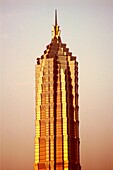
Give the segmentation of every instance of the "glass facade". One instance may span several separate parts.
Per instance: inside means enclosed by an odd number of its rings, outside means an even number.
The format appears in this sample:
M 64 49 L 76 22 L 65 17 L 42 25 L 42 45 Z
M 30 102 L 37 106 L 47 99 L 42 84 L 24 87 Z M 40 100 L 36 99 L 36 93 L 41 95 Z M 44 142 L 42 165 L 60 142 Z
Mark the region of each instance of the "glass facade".
M 70 53 L 68 48 L 66 48 L 66 44 L 63 44 L 61 40 L 59 26 L 56 23 L 54 27 L 53 25 L 52 38 L 52 42 L 48 45 L 41 58 L 37 58 L 37 62 L 35 74 L 36 80 L 35 85 L 36 83 L 36 114 L 35 127 L 36 131 L 35 136 L 35 155 L 34 170 L 81 170 L 80 164 L 79 143 L 80 145 L 79 132 L 79 117 L 78 110 L 79 112 L 78 99 L 78 62 L 76 61 L 76 57 L 72 56 L 72 53 Z M 56 22 L 56 16 L 55 14 L 55 24 Z

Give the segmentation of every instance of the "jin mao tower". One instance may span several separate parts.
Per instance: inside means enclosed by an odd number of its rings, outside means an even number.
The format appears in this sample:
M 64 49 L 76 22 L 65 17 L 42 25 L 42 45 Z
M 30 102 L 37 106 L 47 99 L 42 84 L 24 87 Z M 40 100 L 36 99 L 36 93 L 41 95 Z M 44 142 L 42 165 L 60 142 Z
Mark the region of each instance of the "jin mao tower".
M 57 23 L 57 12 L 55 9 L 55 24 L 52 28 L 52 36 L 51 43 L 49 44 L 41 57 L 37 59 L 36 69 L 35 73 L 36 81 L 36 115 L 35 126 L 36 130 L 35 139 L 35 155 L 34 170 L 81 170 L 80 164 L 80 160 L 79 147 L 80 143 L 79 134 L 79 117 L 78 94 L 78 62 L 76 61 L 76 57 L 72 55 L 72 54 L 66 46 L 66 44 L 62 43 L 59 27 Z

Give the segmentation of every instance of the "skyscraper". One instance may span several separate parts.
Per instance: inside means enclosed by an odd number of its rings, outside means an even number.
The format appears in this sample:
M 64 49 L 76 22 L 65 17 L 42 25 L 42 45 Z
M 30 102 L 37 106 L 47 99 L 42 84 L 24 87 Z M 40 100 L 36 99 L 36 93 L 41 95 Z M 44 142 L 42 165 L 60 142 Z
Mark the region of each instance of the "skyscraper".
M 78 62 L 76 61 L 76 57 L 72 56 L 72 54 L 66 46 L 66 44 L 62 43 L 60 33 L 59 27 L 57 23 L 57 12 L 55 9 L 55 24 L 52 29 L 52 38 L 51 42 L 47 47 L 43 55 L 39 58 L 37 58 L 36 73 L 36 115 L 35 126 L 36 130 L 35 141 L 35 157 L 34 170 L 81 170 L 80 164 L 79 143 L 80 145 L 79 132 L 79 121 L 78 90 Z

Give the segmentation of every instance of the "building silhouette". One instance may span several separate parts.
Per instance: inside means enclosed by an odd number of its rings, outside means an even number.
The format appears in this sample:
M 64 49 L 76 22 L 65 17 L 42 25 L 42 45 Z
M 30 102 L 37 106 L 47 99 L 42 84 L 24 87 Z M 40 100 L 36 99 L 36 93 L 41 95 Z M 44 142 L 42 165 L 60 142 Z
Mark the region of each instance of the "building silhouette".
M 57 12 L 55 9 L 55 24 L 52 29 L 52 39 L 50 44 L 48 45 L 41 58 L 37 58 L 36 73 L 36 115 L 35 126 L 36 130 L 35 139 L 35 155 L 34 170 L 81 170 L 80 162 L 80 158 L 79 147 L 80 143 L 79 134 L 79 115 L 78 110 L 79 112 L 78 99 L 78 63 L 75 56 L 72 56 L 72 54 L 66 46 L 66 44 L 62 43 L 60 33 L 59 27 L 57 23 Z

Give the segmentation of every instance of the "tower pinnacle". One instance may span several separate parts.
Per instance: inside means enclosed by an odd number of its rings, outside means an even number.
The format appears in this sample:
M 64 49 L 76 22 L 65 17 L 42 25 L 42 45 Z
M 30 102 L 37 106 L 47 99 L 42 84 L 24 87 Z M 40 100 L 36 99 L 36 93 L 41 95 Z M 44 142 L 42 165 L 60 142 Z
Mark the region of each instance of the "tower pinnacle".
M 57 10 L 55 8 L 55 26 L 57 26 Z
M 55 8 L 55 25 L 52 26 L 52 39 L 54 39 L 56 37 L 58 40 L 60 37 L 60 32 L 59 27 L 57 23 L 57 10 Z

